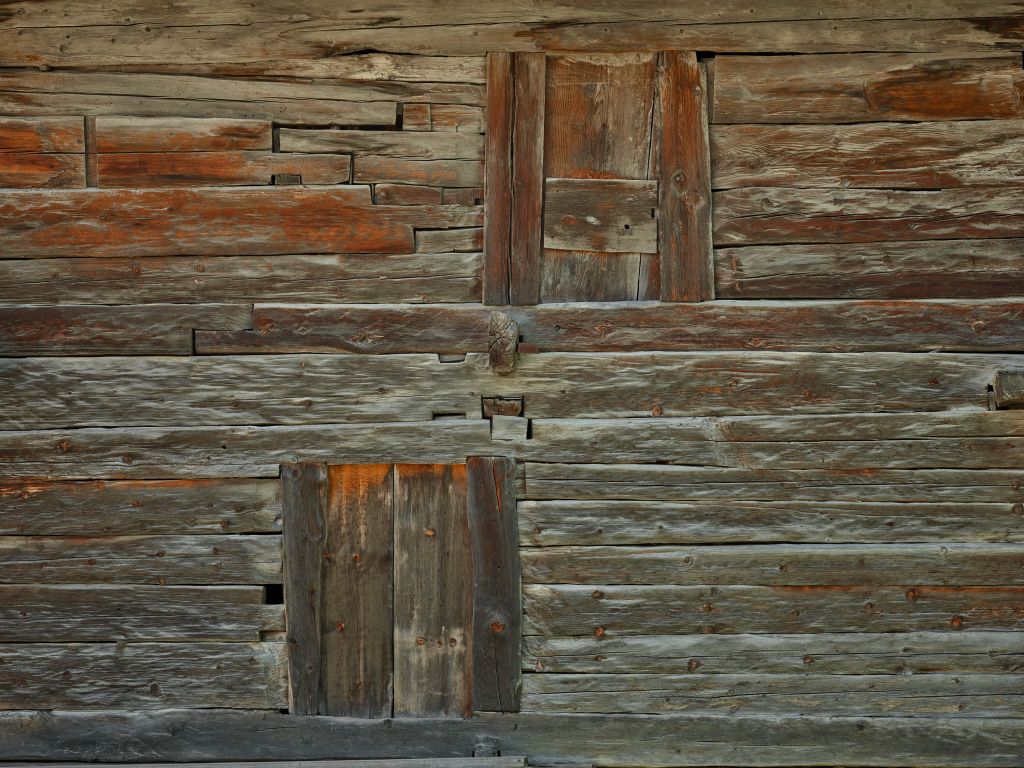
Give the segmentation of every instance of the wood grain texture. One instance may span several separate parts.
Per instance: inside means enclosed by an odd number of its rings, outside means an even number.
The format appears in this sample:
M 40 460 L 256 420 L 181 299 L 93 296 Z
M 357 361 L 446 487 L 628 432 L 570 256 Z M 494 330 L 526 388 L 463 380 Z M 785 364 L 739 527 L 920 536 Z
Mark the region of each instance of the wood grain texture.
M 383 131 L 365 130 L 326 130 L 281 128 L 279 132 L 280 153 L 339 153 L 399 158 L 409 160 L 464 160 L 481 161 L 484 157 L 484 137 L 467 133 Z
M 390 717 L 392 713 L 393 572 L 394 568 L 393 535 L 394 469 L 388 464 L 350 465 L 329 466 L 327 472 L 327 500 L 324 512 L 323 578 L 320 622 L 321 686 L 319 712 L 326 715 L 365 717 Z
M 993 383 L 993 398 L 997 408 L 1018 408 L 1024 405 L 1024 370 L 1017 369 L 1013 370 L 998 371 Z
M 514 305 L 537 304 L 540 300 L 542 230 L 546 104 L 545 98 L 546 56 L 538 53 L 522 53 L 513 57 L 513 106 L 512 141 L 510 238 L 509 303 Z
M 233 479 L 227 480 L 132 481 L 59 483 L 12 482 L 0 485 L 0 534 L 26 536 L 86 536 L 253 533 L 275 533 L 281 530 L 281 502 L 279 484 L 272 480 Z
M 544 228 L 544 248 L 615 252 L 657 253 L 658 247 L 657 223 L 654 215 L 658 206 L 657 193 L 658 182 L 599 179 L 558 179 L 548 178 L 545 183 Z
M 929 189 L 979 185 L 1019 185 L 1024 177 L 1024 163 L 1018 148 L 1024 120 L 977 120 L 966 122 L 887 123 L 837 126 L 785 125 L 718 125 L 711 132 L 712 184 L 715 189 L 774 186 L 909 189 Z
M 976 298 L 1024 295 L 1024 242 L 1019 239 L 979 239 L 841 244 L 754 246 L 715 249 L 716 293 L 723 299 L 763 298 L 886 298 L 901 299 L 924 298 Z
M 663 55 L 658 89 L 661 118 L 659 157 L 659 246 L 661 297 L 662 301 L 691 302 L 705 301 L 714 298 L 714 278 L 712 256 L 711 191 L 712 177 L 709 151 L 706 73 L 693 52 L 666 51 Z
M 487 115 L 485 177 L 484 270 L 482 303 L 492 305 L 504 305 L 509 303 L 512 184 L 512 139 L 514 115 L 514 71 L 512 55 L 506 52 L 492 52 L 487 56 Z
M 857 53 L 845 55 L 759 56 L 725 56 L 717 58 L 714 97 L 714 122 L 719 123 L 851 123 L 879 120 L 890 121 L 965 120 L 1018 118 L 1024 116 L 1024 74 L 1019 57 L 1012 51 L 972 54 L 946 52 L 930 54 L 887 53 Z
M 83 586 L 0 585 L 0 641 L 33 643 L 45 638 L 50 642 L 157 641 L 169 642 L 224 641 L 257 642 L 261 632 L 284 629 L 284 613 L 281 605 L 263 605 L 263 587 L 123 586 L 91 584 Z
M 467 506 L 467 470 L 465 464 L 443 465 L 399 464 L 395 466 L 394 675 L 394 716 L 449 718 L 468 717 L 472 708 L 473 562 L 470 546 Z
M 133 643 L 121 644 L 3 643 L 0 649 L 0 709 L 116 709 L 139 710 L 175 707 L 224 707 L 254 709 L 281 709 L 287 704 L 287 678 L 284 645 L 279 643 Z
M 388 205 L 409 205 L 440 204 L 443 200 L 444 189 L 418 184 L 379 183 L 374 185 L 373 190 L 375 202 Z
M 329 185 L 346 184 L 351 180 L 350 158 L 345 155 L 323 154 L 288 154 L 246 151 L 162 152 L 149 151 L 101 154 L 97 157 L 97 186 L 107 188 L 126 188 L 263 185 L 271 184 L 275 175 L 288 174 L 300 176 L 304 185 Z
M 452 187 L 480 187 L 484 181 L 484 172 L 482 160 L 443 159 L 433 160 L 424 160 L 368 154 L 356 154 L 353 161 L 353 180 L 357 183 L 397 183 L 404 182 L 431 186 Z
M 272 150 L 272 126 L 270 121 L 218 118 L 160 117 L 156 118 L 101 116 L 95 118 L 96 151 L 100 153 L 181 152 L 208 152 Z
M 81 188 L 86 187 L 84 154 L 56 154 L 7 152 L 0 152 L 0 188 L 28 189 L 43 188 Z
M 473 568 L 472 707 L 474 711 L 514 712 L 519 710 L 521 678 L 521 591 L 514 479 L 515 461 L 507 458 L 471 457 L 467 459 L 468 513 Z
M 592 673 L 631 672 L 676 674 L 698 672 L 704 674 L 879 675 L 943 673 L 1011 674 L 1017 671 L 1022 658 L 1020 634 L 1015 632 L 961 632 L 877 633 L 742 635 L 656 635 L 629 637 L 529 637 L 525 639 L 524 669 L 554 673 Z
M 11 117 L 1 117 L 0 122 L 0 153 L 83 153 L 85 149 L 83 119 L 74 117 L 29 117 L 25 118 Z

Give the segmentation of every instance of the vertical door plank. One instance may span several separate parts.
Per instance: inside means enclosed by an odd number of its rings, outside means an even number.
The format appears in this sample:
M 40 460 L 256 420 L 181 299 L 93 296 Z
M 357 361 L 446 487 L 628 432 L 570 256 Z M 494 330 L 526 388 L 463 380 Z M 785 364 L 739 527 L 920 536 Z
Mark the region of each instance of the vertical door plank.
M 514 305 L 536 305 L 540 299 L 540 266 L 541 256 L 544 171 L 545 73 L 545 53 L 516 53 L 513 59 L 514 81 L 514 118 L 512 132 L 512 186 L 510 280 L 509 285 L 510 303 Z
M 513 87 L 512 54 L 506 51 L 487 54 L 487 120 L 485 166 L 485 201 L 483 303 L 491 305 L 506 305 L 509 301 L 509 262 L 512 191 L 511 186 Z
M 391 716 L 392 639 L 393 527 L 393 469 L 389 464 L 334 465 L 328 468 L 328 493 L 325 517 L 325 542 L 322 556 L 324 572 L 321 606 L 321 645 L 322 667 L 320 714 L 371 718 Z
M 550 57 L 547 64 L 545 110 L 545 175 L 549 178 L 601 179 L 648 179 L 649 171 L 657 53 L 627 53 L 623 54 L 575 54 Z M 638 253 L 601 253 L 588 251 L 545 249 L 542 257 L 541 300 L 546 302 L 565 301 L 611 301 L 634 300 L 647 290 L 640 287 L 642 256 Z
M 518 712 L 521 681 L 521 580 L 518 553 L 518 533 L 514 484 L 515 461 L 507 458 L 472 457 L 467 460 L 468 482 L 468 507 L 473 566 L 473 637 L 472 703 L 475 711 Z
M 318 463 L 289 463 L 281 466 L 283 517 L 284 578 L 289 674 L 289 693 L 290 711 L 294 714 L 318 714 L 321 666 L 320 628 L 321 618 L 322 555 L 324 540 L 324 512 L 326 505 L 326 466 Z
M 470 553 L 467 508 L 466 465 L 400 465 L 395 466 L 394 716 L 461 717 L 471 714 L 472 559 Z
M 661 127 L 659 209 L 659 241 L 662 301 L 694 302 L 712 299 L 714 294 L 711 218 L 710 164 L 708 136 L 706 74 L 693 52 L 666 51 L 658 89 L 661 109 Z

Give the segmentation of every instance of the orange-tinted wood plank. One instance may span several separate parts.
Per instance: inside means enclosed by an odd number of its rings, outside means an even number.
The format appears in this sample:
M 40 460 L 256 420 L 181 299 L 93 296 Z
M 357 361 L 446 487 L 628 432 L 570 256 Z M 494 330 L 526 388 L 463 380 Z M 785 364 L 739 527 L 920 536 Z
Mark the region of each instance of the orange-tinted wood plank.
M 272 146 L 272 124 L 266 121 L 220 118 L 178 118 L 172 117 L 156 118 L 99 116 L 95 118 L 97 152 L 165 152 L 251 150 L 270 150 Z
M 206 152 L 149 152 L 102 154 L 97 156 L 97 187 L 134 187 L 260 185 L 269 185 L 276 174 L 291 174 L 300 176 L 304 185 L 344 184 L 350 180 L 350 160 L 347 155 L 329 154 L 282 154 L 267 152 L 230 151 Z
M 0 188 L 82 188 L 86 185 L 85 166 L 85 157 L 81 154 L 53 154 L 0 152 Z
M 493 305 L 504 305 L 509 303 L 509 274 L 512 185 L 511 165 L 513 102 L 513 86 L 512 53 L 496 52 L 487 55 L 487 117 L 485 185 L 485 202 L 487 214 L 485 219 L 484 240 L 483 303 Z
M 541 259 L 544 164 L 545 84 L 545 55 L 540 53 L 515 54 L 513 61 L 514 76 L 514 120 L 513 129 L 511 230 L 509 295 L 511 304 L 537 304 L 540 299 L 540 263 Z
M 81 117 L 44 117 L 38 118 L 0 117 L 0 152 L 37 153 L 82 153 L 84 149 L 84 125 Z

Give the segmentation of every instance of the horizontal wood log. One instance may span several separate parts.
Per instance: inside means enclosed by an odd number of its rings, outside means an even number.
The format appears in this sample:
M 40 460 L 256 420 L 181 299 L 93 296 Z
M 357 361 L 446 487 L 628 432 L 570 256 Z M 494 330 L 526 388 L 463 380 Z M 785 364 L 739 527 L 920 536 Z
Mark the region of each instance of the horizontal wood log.
M 483 157 L 483 137 L 466 133 L 353 130 L 316 130 L 283 128 L 279 131 L 280 141 L 280 152 L 326 153 L 330 152 L 398 158 L 409 160 L 472 160 L 481 161 Z
M 19 188 L 23 189 L 44 188 L 85 188 L 85 159 L 83 154 L 52 154 L 4 152 L 0 151 L 0 188 Z
M 80 584 L 103 583 L 143 584 L 276 584 L 282 582 L 281 545 L 279 537 L 266 535 L 192 536 L 8 536 L 0 537 L 0 584 Z
M 436 229 L 421 229 L 416 231 L 416 253 L 471 252 L 480 252 L 483 248 L 483 231 L 481 227 L 464 227 L 462 228 Z
M 317 427 L 254 427 L 83 429 L 66 431 L 0 432 L 0 477 L 6 480 L 52 479 L 57 480 L 108 478 L 119 479 L 176 478 L 277 477 L 282 462 L 309 460 L 336 463 L 374 463 L 395 461 L 451 463 L 465 460 L 466 455 L 509 454 L 509 449 L 492 448 L 486 419 L 458 420 L 405 423 L 333 425 Z
M 1019 195 L 1012 189 L 975 187 L 930 191 L 900 190 L 859 190 L 793 189 L 765 187 L 721 191 L 714 194 L 714 243 L 719 246 L 736 245 L 824 243 L 857 243 L 923 240 L 979 239 L 1017 237 L 1024 222 L 1024 212 Z
M 133 481 L 61 483 L 6 483 L 0 487 L 0 534 L 27 536 L 87 536 L 251 533 L 273 533 L 281 531 L 281 503 L 279 483 L 272 480 L 231 479 L 223 480 Z
M 322 355 L 277 355 L 171 357 L 37 358 L 0 360 L 0 376 L 10 386 L 0 390 L 0 429 L 33 429 L 81 426 L 165 426 L 338 423 L 345 421 L 429 421 L 435 412 L 462 413 L 471 419 L 480 417 L 480 397 L 526 398 L 533 418 L 608 418 L 625 417 L 818 413 L 989 410 L 989 386 L 1000 371 L 1024 368 L 1023 356 L 954 354 L 926 356 L 900 353 L 571 353 L 517 354 L 518 330 L 505 322 L 491 353 L 469 353 L 463 362 L 443 363 L 430 353 L 362 357 Z M 585 397 L 566 398 L 567 382 Z
M 1024 629 L 1021 613 L 1022 587 L 922 587 L 909 583 L 899 586 L 640 586 L 595 585 L 524 585 L 524 635 L 537 635 L 610 637 L 655 634 L 710 634 L 939 631 Z
M 603 499 L 669 501 L 736 500 L 782 501 L 908 503 L 966 502 L 1012 504 L 1024 501 L 1024 474 L 1015 471 L 989 470 L 903 470 L 885 469 L 866 471 L 828 470 L 807 470 L 789 471 L 710 468 L 701 466 L 562 464 L 527 463 L 524 498 L 543 499 Z
M 541 671 L 553 673 L 626 673 L 631 672 L 675 674 L 694 672 L 724 674 L 749 674 L 882 675 L 940 673 L 1010 674 L 1017 671 L 1022 660 L 1021 635 L 1015 632 L 970 632 L 868 633 L 861 632 L 840 634 L 728 635 L 663 635 L 628 637 L 528 637 L 525 642 L 524 671 Z
M 656 181 L 635 181 L 604 179 L 550 179 L 545 180 L 544 231 L 544 248 L 609 252 L 657 253 L 658 249 L 657 221 L 654 216 L 658 203 Z
M 159 354 L 190 355 L 193 350 L 193 330 L 197 328 L 251 328 L 251 309 L 249 305 L 209 304 L 187 305 L 163 304 L 143 305 L 105 306 L 68 305 L 60 306 L 0 306 L 0 356 L 46 355 Z
M 571 304 L 509 309 L 509 314 L 518 324 L 525 343 L 533 344 L 536 351 L 633 351 L 654 345 L 661 351 L 753 349 L 823 351 L 1021 351 L 1024 347 L 1024 304 L 1015 300 L 982 301 L 790 302 L 707 302 L 695 305 L 665 304 Z M 487 350 L 485 331 L 491 308 L 475 305 L 412 308 L 389 305 L 344 308 L 256 305 L 253 332 L 197 333 L 196 342 L 200 354 L 327 352 L 467 352 Z
M 522 549 L 523 583 L 544 584 L 669 584 L 692 585 L 717 584 L 780 585 L 882 585 L 907 582 L 939 586 L 1024 584 L 1024 545 L 985 543 L 973 544 L 819 544 L 803 543 L 718 546 L 564 546 Z
M 162 117 L 156 118 L 100 116 L 95 119 L 95 131 L 96 151 L 100 153 L 177 152 L 206 152 L 272 150 L 272 126 L 269 121 L 217 118 Z
M 715 253 L 716 295 L 724 299 L 823 298 L 849 298 L 854 299 L 979 298 L 1021 295 L 1024 291 L 1024 241 L 1017 239 L 980 239 L 880 243 L 756 246 L 717 249 Z
M 260 78 L 268 77 L 306 78 L 324 80 L 387 81 L 443 83 L 485 83 L 484 55 L 455 56 L 447 55 L 430 56 L 377 53 L 356 53 L 315 59 L 295 59 L 210 62 L 165 62 L 158 65 L 146 65 L 145 70 L 154 72 Z
M 450 159 L 429 160 L 409 159 L 368 154 L 356 154 L 353 163 L 353 180 L 357 183 L 399 183 L 403 182 L 433 186 L 452 187 L 479 187 L 483 182 L 483 160 L 470 160 Z
M 0 153 L 83 153 L 85 148 L 83 119 L 74 117 L 29 118 L 3 117 L 0 121 Z M 4 157 L 4 168 L 9 161 Z
M 283 605 L 262 605 L 263 587 L 112 586 L 93 584 L 85 586 L 0 585 L 0 642 L 38 642 L 41 637 L 53 642 L 101 642 L 118 640 L 191 641 L 259 641 L 261 631 L 284 629 Z
M 149 152 L 102 154 L 97 157 L 97 186 L 109 188 L 120 187 L 142 188 L 153 187 L 192 186 L 268 185 L 275 175 L 288 174 L 300 176 L 304 185 L 334 185 L 350 182 L 350 156 L 330 154 L 285 154 L 266 152 L 225 151 L 221 152 Z
M 503 753 L 528 754 L 533 759 L 588 760 L 600 766 L 702 766 L 740 762 L 757 766 L 815 765 L 825 749 L 834 762 L 872 766 L 924 764 L 946 768 L 1007 768 L 1016 764 L 1024 739 L 1015 719 L 929 718 L 927 723 L 899 717 L 838 717 L 691 715 L 682 716 L 534 715 L 481 714 L 469 720 L 372 720 L 298 716 L 218 710 L 203 712 L 166 710 L 157 712 L 51 713 L 5 713 L 0 716 L 0 741 L 8 760 L 77 759 L 130 761 L 185 760 L 273 760 L 412 757 L 426 752 L 443 757 L 470 756 L 480 740 L 493 740 Z M 886 744 L 884 755 L 878 753 L 878 744 Z
M 317 768 L 446 768 L 520 768 L 526 765 L 526 758 L 509 756 L 489 757 L 471 757 L 411 758 L 335 760 L 317 760 Z M 300 768 L 298 761 L 263 761 L 220 763 L 201 762 L 197 763 L 149 763 L 143 764 L 155 768 Z M 82 764 L 68 763 L 53 763 L 51 768 L 71 768 Z M 26 766 L 12 763 L 12 768 L 26 768 Z M 114 768 L 114 765 L 108 765 L 97 768 Z
M 425 185 L 384 183 L 374 185 L 374 198 L 376 203 L 391 205 L 409 205 L 440 204 L 443 199 L 443 189 Z
M 0 192 L 0 211 L 8 225 L 0 234 L 0 245 L 8 258 L 180 255 L 201 256 L 348 253 L 408 253 L 414 249 L 412 227 L 468 227 L 480 225 L 482 209 L 459 206 L 374 206 L 368 186 L 337 186 L 329 189 L 282 187 L 259 189 L 201 188 L 133 190 L 23 191 Z
M 588 712 L 615 713 L 725 712 L 736 715 L 800 712 L 804 714 L 826 713 L 830 715 L 923 717 L 940 716 L 972 718 L 985 717 L 1018 717 L 1024 708 L 1024 697 L 1012 676 L 979 674 L 871 675 L 763 674 L 590 674 L 526 675 L 524 681 L 523 712 L 577 713 Z
M 878 486 L 845 487 L 838 483 L 830 489 L 814 471 L 792 472 L 787 479 L 773 483 L 761 473 L 750 472 L 748 484 L 737 478 L 717 484 L 710 470 L 697 477 L 689 473 L 694 486 L 684 486 L 682 477 L 672 478 L 657 465 L 640 474 L 634 466 L 614 476 L 616 466 L 606 466 L 608 480 L 532 480 L 535 465 L 530 464 L 525 491 L 532 495 L 622 496 L 653 497 L 694 496 L 698 501 L 564 500 L 519 502 L 520 540 L 522 546 L 685 544 L 771 542 L 885 543 L 896 542 L 1024 542 L 1024 508 L 1018 503 L 973 503 L 975 492 L 993 494 L 999 487 L 929 488 L 919 476 L 923 471 L 901 471 L 921 485 L 900 487 L 887 477 L 878 478 Z M 915 493 L 907 488 L 917 488 L 916 495 L 959 495 L 964 501 L 905 502 L 888 500 L 871 501 L 871 497 Z M 789 500 L 784 493 L 799 497 L 821 497 L 821 501 Z M 775 489 L 778 501 L 751 501 L 745 499 L 770 497 Z M 586 478 L 588 468 L 581 465 L 579 474 Z M 1005 492 L 1013 492 L 1009 481 Z M 680 485 L 667 484 L 674 478 Z
M 712 185 L 715 189 L 782 186 L 794 187 L 945 188 L 972 185 L 1015 185 L 1024 180 L 1024 163 L 1016 149 L 1024 123 L 1020 120 L 973 121 L 967 122 L 882 123 L 845 126 L 787 126 L 741 125 L 717 126 L 711 131 Z
M 231 643 L 21 644 L 3 643 L 0 649 L 0 709 L 162 709 L 170 707 L 234 707 L 250 709 L 281 709 L 287 704 L 285 646 L 279 643 Z
M 375 303 L 388 300 L 398 303 L 479 302 L 481 291 L 481 254 L 468 253 L 245 256 L 189 257 L 185 256 L 116 257 L 0 260 L 0 303 L 81 304 L 129 304 L 139 302 L 169 302 L 278 301 L 322 303 Z
M 1014 51 L 973 54 L 943 52 L 932 54 L 882 53 L 855 53 L 847 55 L 777 56 L 722 56 L 715 61 L 714 117 L 715 123 L 850 123 L 870 121 L 973 120 L 1024 117 L 1024 104 L 1018 96 L 1024 87 L 1024 70 Z

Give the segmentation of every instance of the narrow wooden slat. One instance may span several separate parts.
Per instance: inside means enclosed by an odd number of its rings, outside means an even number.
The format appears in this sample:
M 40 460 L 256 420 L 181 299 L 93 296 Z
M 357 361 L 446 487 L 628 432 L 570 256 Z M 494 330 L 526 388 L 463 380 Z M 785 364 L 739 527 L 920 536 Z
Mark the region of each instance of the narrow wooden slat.
M 467 511 L 467 474 L 465 465 L 429 465 L 399 464 L 395 466 L 394 679 L 394 716 L 456 718 L 470 715 L 472 690 L 472 594 L 473 574 Z
M 408 183 L 446 187 L 480 187 L 484 180 L 483 162 L 479 160 L 445 159 L 431 160 L 407 159 L 403 158 L 368 154 L 356 154 L 353 163 L 353 181 L 357 183 Z
M 523 53 L 514 55 L 512 64 L 514 87 L 513 96 L 511 210 L 510 226 L 511 230 L 509 260 L 509 303 L 514 305 L 535 304 L 540 301 L 540 274 L 543 200 L 545 123 L 545 55 L 540 53 Z
M 419 132 L 357 130 L 324 130 L 283 128 L 279 130 L 280 153 L 341 153 L 400 158 L 408 160 L 482 160 L 484 156 L 484 141 L 482 136 L 463 133 Z
M 468 509 L 473 568 L 472 706 L 475 711 L 518 712 L 521 681 L 521 592 L 514 481 L 515 461 L 503 458 L 470 457 L 467 461 Z
M 524 671 L 541 669 L 551 673 L 593 673 L 634 672 L 675 674 L 693 672 L 722 674 L 785 673 L 796 675 L 894 675 L 911 673 L 1016 674 L 1024 658 L 1024 639 L 1019 632 L 942 632 L 876 633 L 749 635 L 659 635 L 628 637 L 528 637 L 525 643 Z
M 657 194 L 657 182 L 645 181 L 570 179 L 548 179 L 545 184 L 544 229 L 544 248 L 607 252 L 658 253 L 657 224 L 654 215 L 658 205 Z
M 283 643 L 152 643 L 106 644 L 0 643 L 0 709 L 11 710 L 31 708 L 64 709 L 162 709 L 170 707 L 233 707 L 251 709 L 281 709 L 287 705 L 287 668 Z
M 852 123 L 870 121 L 974 120 L 1024 117 L 1024 104 L 1018 96 L 1024 86 L 1024 70 L 1017 52 L 993 52 L 983 54 L 943 53 L 927 54 L 889 53 L 857 53 L 844 55 L 760 56 L 723 56 L 718 61 L 714 97 L 714 122 L 720 123 Z
M 266 150 L 272 150 L 272 125 L 267 121 L 232 119 L 171 117 L 152 118 L 101 116 L 95 118 L 96 132 L 96 151 L 103 153 L 171 152 Z
M 346 759 L 342 760 L 316 760 L 317 768 L 442 768 L 446 766 L 453 768 L 521 768 L 527 764 L 526 758 L 509 756 L 484 757 L 469 757 Z M 307 761 L 293 760 L 270 761 L 254 760 L 241 762 L 235 761 L 228 763 L 208 762 L 176 763 L 148 763 L 142 764 L 153 768 L 302 768 Z M 50 768 L 82 768 L 83 763 L 52 763 Z M 28 768 L 25 764 L 10 763 L 12 768 Z M 99 768 L 115 768 L 114 764 L 103 765 L 92 763 Z
M 321 671 L 319 713 L 327 715 L 361 717 L 390 717 L 392 713 L 393 569 L 393 511 L 394 471 L 390 464 L 354 464 L 327 467 L 327 502 L 324 510 L 323 583 L 321 594 L 320 639 Z
M 488 95 L 487 116 L 485 181 L 485 202 L 487 214 L 485 218 L 484 239 L 483 304 L 504 305 L 509 303 L 509 283 L 512 191 L 512 138 L 514 115 L 514 82 L 512 54 L 505 52 L 491 52 L 487 58 L 487 91 Z
M 37 188 L 81 188 L 86 186 L 85 159 L 82 154 L 49 154 L 0 151 L 0 188 L 32 189 Z
M 297 464 L 285 463 L 281 468 L 283 508 L 284 592 L 287 615 L 287 635 L 289 678 L 289 710 L 295 714 L 318 714 L 320 710 L 320 693 L 322 682 L 322 646 L 324 566 L 324 545 L 326 537 L 327 471 L 323 464 L 306 462 Z
M 663 55 L 663 67 L 658 87 L 662 120 L 659 172 L 659 243 L 662 301 L 694 302 L 714 299 L 714 280 L 712 256 L 711 197 L 711 178 L 707 118 L 707 92 L 706 75 L 693 52 L 666 51 Z
M 148 152 L 100 154 L 97 159 L 97 186 L 106 188 L 125 187 L 137 188 L 183 186 L 268 185 L 277 174 L 291 174 L 300 176 L 304 185 L 329 185 L 344 184 L 350 181 L 350 158 L 344 155 L 326 154 L 288 154 L 244 151 L 162 152 Z
M 416 231 L 416 253 L 473 252 L 480 252 L 483 248 L 483 229 L 479 227 L 466 227 L 464 228 L 438 229 L 421 229 Z
M 1 117 L 0 122 L 0 153 L 81 153 L 85 152 L 83 120 L 79 117 L 50 117 L 34 118 Z
M 467 56 L 438 55 L 434 56 L 379 53 L 349 53 L 317 59 L 299 59 L 235 61 L 215 63 L 202 63 L 166 62 L 160 66 L 159 71 L 186 74 L 200 73 L 222 76 L 307 78 L 327 80 L 381 81 L 439 83 L 485 83 L 485 58 L 484 54 Z M 319 8 L 317 13 L 323 13 L 328 8 Z
M 440 204 L 443 200 L 443 189 L 424 185 L 381 183 L 374 185 L 374 199 L 378 204 L 395 205 L 409 205 Z
M 85 586 L 0 585 L 0 642 L 38 642 L 41 637 L 53 642 L 156 641 L 190 642 L 201 641 L 259 641 L 261 632 L 284 629 L 284 614 L 281 605 L 262 605 L 263 587 L 117 586 L 92 584 Z

